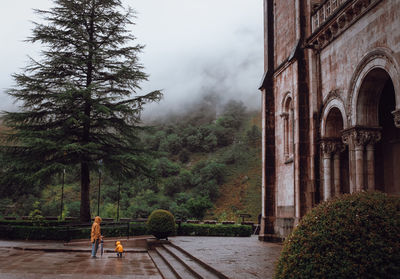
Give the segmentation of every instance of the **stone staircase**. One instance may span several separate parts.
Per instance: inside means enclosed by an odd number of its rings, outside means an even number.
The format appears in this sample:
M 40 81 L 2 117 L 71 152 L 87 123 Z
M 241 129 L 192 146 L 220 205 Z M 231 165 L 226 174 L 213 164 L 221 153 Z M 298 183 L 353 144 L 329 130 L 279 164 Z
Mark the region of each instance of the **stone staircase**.
M 179 247 L 171 243 L 165 242 L 152 245 L 148 251 L 149 254 L 164 279 L 189 279 L 193 278 L 202 279 L 218 279 L 216 278 L 228 279 L 228 277 L 203 262 Z

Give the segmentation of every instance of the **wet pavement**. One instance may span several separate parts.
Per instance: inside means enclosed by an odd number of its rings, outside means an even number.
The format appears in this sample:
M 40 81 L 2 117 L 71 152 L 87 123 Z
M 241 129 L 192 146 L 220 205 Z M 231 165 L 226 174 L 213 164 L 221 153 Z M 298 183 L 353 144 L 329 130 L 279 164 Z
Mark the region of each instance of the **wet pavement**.
M 86 241 L 70 244 L 66 246 L 61 242 L 39 241 L 0 241 L 0 279 L 27 278 L 25 279 L 50 278 L 94 278 L 98 279 L 105 278 L 150 278 L 162 278 L 150 257 L 142 247 L 131 247 L 127 244 L 128 253 L 124 253 L 124 257 L 120 260 L 116 257 L 111 248 L 101 258 L 99 253 L 96 259 L 90 259 L 90 247 Z M 171 237 L 169 239 L 172 243 L 181 247 L 202 261 L 210 265 L 230 278 L 235 279 L 243 278 L 250 279 L 267 279 L 272 278 L 275 263 L 282 248 L 282 244 L 259 242 L 257 236 L 247 237 Z
M 44 278 L 112 278 L 137 278 L 162 279 L 158 271 L 147 253 L 128 253 L 124 254 L 123 258 L 117 258 L 114 253 L 105 253 L 101 258 L 100 255 L 95 259 L 90 258 L 90 254 L 81 252 L 49 252 L 0 248 L 0 278 L 4 279 L 25 278 L 29 279 Z
M 174 244 L 182 248 L 197 258 L 221 272 L 228 277 L 234 279 L 268 279 L 273 278 L 275 263 L 278 258 L 282 248 L 282 244 L 262 242 L 258 240 L 258 236 L 254 235 L 250 237 L 170 237 L 169 240 Z

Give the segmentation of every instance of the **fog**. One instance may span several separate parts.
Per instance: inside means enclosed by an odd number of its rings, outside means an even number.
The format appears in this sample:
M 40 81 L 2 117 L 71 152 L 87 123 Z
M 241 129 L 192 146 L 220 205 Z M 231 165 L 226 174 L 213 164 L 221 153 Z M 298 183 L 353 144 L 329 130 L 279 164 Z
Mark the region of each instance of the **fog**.
M 150 118 L 170 112 L 183 111 L 205 95 L 216 94 L 222 103 L 230 99 L 242 100 L 249 109 L 259 109 L 261 96 L 257 88 L 263 73 L 263 29 L 262 17 L 263 9 L 261 0 L 122 0 L 123 4 L 136 10 L 136 25 L 132 26 L 132 32 L 137 38 L 137 43 L 147 45 L 140 57 L 146 73 L 149 74 L 149 80 L 142 83 L 142 89 L 138 94 L 143 94 L 156 89 L 163 89 L 164 97 L 160 103 L 146 106 L 143 116 Z M 12 73 L 20 72 L 23 67 L 27 65 L 28 55 L 37 58 L 40 51 L 40 45 L 33 45 L 23 41 L 31 35 L 32 21 L 40 21 L 39 16 L 33 13 L 32 8 L 48 9 L 53 5 L 51 0 L 17 0 L 3 5 L 0 11 L 0 36 L 2 40 L 0 47 L 0 110 L 16 110 L 17 106 L 9 96 L 4 93 L 5 89 L 13 86 Z

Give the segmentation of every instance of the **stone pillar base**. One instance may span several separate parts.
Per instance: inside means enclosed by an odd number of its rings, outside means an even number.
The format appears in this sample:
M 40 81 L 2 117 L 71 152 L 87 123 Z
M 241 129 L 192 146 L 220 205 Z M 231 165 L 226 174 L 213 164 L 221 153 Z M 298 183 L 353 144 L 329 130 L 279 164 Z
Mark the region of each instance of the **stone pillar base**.
M 258 238 L 259 241 L 269 242 L 278 243 L 282 243 L 284 240 L 285 239 L 277 235 L 273 234 L 262 234 L 264 235 L 259 235 Z

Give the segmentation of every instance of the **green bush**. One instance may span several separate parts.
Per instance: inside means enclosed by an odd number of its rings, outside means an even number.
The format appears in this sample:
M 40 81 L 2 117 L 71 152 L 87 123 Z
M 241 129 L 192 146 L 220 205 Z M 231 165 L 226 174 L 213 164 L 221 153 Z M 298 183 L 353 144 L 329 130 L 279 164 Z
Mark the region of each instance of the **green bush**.
M 156 168 L 158 175 L 162 177 L 166 177 L 173 176 L 179 174 L 180 170 L 180 169 L 179 165 L 171 161 L 168 158 L 164 157 L 163 157 L 158 160 L 158 162 Z
M 207 210 L 211 208 L 213 205 L 209 198 L 204 196 L 202 197 L 194 198 L 190 198 L 186 203 L 186 207 L 189 213 L 189 217 L 192 217 L 198 219 L 203 219 L 205 215 Z
M 154 211 L 150 214 L 150 215 L 147 221 L 147 226 L 149 233 L 153 234 L 156 238 L 160 239 L 164 238 L 168 238 L 168 236 L 175 235 L 176 233 L 175 221 L 174 217 L 170 212 L 166 210 L 159 209 Z
M 276 268 L 275 278 L 356 278 L 399 278 L 400 270 L 400 197 L 390 197 L 382 193 L 370 193 L 362 192 L 341 197 L 321 204 L 304 216 L 300 223 L 286 240 Z
M 245 225 L 224 225 L 216 224 L 218 225 L 208 224 L 196 224 L 182 223 L 178 230 L 178 235 L 183 236 L 217 236 L 236 237 L 238 236 L 243 237 L 247 237 L 251 236 L 252 232 L 252 227 Z

